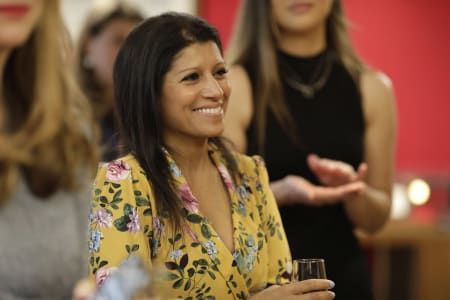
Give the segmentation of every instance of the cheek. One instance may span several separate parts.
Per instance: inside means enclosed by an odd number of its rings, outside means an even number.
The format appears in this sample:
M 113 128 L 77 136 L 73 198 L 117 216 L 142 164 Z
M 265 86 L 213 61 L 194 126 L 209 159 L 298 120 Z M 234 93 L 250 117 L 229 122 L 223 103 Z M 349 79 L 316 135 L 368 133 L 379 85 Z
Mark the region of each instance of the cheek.
M 227 101 L 232 91 L 231 85 L 230 84 L 228 80 L 224 80 L 226 81 L 220 83 L 220 85 L 223 91 L 224 95 L 225 101 Z

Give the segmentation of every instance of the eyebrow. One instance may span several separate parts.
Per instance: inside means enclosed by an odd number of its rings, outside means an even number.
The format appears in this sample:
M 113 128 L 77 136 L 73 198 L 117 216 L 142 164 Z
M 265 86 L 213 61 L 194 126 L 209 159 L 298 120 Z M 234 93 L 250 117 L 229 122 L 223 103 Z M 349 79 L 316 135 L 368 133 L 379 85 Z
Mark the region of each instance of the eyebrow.
M 195 70 L 199 68 L 197 67 L 187 67 L 189 68 L 185 68 L 175 73 L 175 75 L 185 72 Z M 216 67 L 220 65 L 222 65 L 226 66 L 226 65 L 225 61 L 221 61 L 217 63 L 213 66 Z

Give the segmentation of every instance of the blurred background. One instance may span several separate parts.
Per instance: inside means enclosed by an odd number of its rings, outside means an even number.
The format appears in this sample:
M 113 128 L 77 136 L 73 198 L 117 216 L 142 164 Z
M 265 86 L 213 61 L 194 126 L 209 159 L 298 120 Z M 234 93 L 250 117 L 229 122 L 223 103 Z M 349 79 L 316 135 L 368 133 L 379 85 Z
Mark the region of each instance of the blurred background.
M 448 74 L 450 70 L 450 38 L 447 31 L 450 26 L 450 0 L 438 0 L 427 2 L 412 0 L 343 0 L 347 15 L 352 25 L 352 38 L 358 52 L 369 64 L 384 71 L 393 81 L 397 98 L 398 130 L 396 161 L 396 183 L 394 189 L 394 200 L 391 220 L 383 230 L 374 236 L 359 235 L 366 249 L 372 272 L 377 300 L 403 299 L 420 300 L 450 300 L 450 104 L 450 80 Z M 240 0 L 129 0 L 123 1 L 140 7 L 143 14 L 149 16 L 169 10 L 188 12 L 202 16 L 218 28 L 226 49 Z M 62 11 L 71 34 L 76 39 L 85 16 L 91 7 L 112 5 L 115 0 L 62 0 Z

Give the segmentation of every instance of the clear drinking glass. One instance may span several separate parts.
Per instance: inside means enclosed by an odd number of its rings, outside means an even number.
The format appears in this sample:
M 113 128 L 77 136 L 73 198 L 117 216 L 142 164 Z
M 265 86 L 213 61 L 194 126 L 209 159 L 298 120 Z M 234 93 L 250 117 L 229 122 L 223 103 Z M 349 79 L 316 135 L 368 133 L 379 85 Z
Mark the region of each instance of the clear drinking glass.
M 299 281 L 310 279 L 327 279 L 325 265 L 325 260 L 320 258 L 311 258 L 309 259 L 294 259 L 292 268 L 293 266 L 292 282 Z

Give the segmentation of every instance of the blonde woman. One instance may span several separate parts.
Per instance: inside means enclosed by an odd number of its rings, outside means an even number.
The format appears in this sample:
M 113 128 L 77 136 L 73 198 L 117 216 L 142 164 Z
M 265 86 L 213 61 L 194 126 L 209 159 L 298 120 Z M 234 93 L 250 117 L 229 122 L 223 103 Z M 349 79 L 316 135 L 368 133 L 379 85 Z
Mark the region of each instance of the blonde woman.
M 83 260 L 86 238 L 90 182 L 97 163 L 95 140 L 95 132 L 91 127 L 88 106 L 66 66 L 69 55 L 65 34 L 59 13 L 59 5 L 57 0 L 5 0 L 0 2 L 0 203 L 0 299 L 70 299 L 73 283 L 85 273 Z
M 108 161 L 112 160 L 118 156 L 119 146 L 118 127 L 115 120 L 113 106 L 113 82 L 112 77 L 114 63 L 120 47 L 127 36 L 136 25 L 144 19 L 144 16 L 135 8 L 119 2 L 111 6 L 103 7 L 105 6 L 94 7 L 87 17 L 78 41 L 77 60 L 77 73 L 79 82 L 83 90 L 91 102 L 94 110 L 94 116 L 101 128 L 103 152 L 103 160 Z
M 227 57 L 233 66 L 229 74 L 233 91 L 225 121 L 225 136 L 232 140 L 237 150 L 251 154 L 261 154 L 266 161 L 273 191 L 279 206 L 293 258 L 318 257 L 325 258 L 328 276 L 336 282 L 337 299 L 372 299 L 370 281 L 364 255 L 353 233 L 353 229 L 358 228 L 368 232 L 374 232 L 380 229 L 389 217 L 394 160 L 394 149 L 396 132 L 394 98 L 391 83 L 385 75 L 362 62 L 352 49 L 340 0 L 316 0 L 302 1 L 280 0 L 244 0 Z

